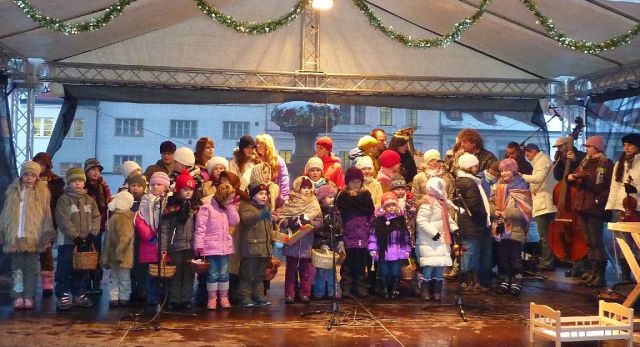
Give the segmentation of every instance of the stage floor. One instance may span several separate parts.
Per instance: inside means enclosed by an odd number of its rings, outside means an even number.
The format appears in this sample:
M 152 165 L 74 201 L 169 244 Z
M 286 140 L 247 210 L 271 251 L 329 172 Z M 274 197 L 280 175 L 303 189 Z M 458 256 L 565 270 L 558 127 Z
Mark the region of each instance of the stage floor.
M 312 301 L 310 305 L 297 304 L 285 306 L 283 295 L 283 267 L 268 293 L 273 305 L 267 307 L 246 309 L 238 307 L 227 310 L 210 311 L 195 309 L 186 315 L 162 314 L 160 321 L 160 331 L 155 331 L 151 325 L 141 325 L 149 316 L 140 317 L 135 323 L 121 318 L 141 310 L 137 308 L 108 308 L 107 293 L 95 300 L 100 302 L 93 309 L 74 308 L 71 312 L 55 313 L 55 298 L 38 299 L 35 311 L 14 311 L 9 296 L 9 278 L 3 277 L 0 282 L 0 345 L 21 346 L 148 345 L 238 346 L 476 346 L 526 346 L 528 342 L 528 304 L 532 301 L 562 310 L 563 315 L 588 315 L 597 314 L 596 290 L 576 285 L 578 281 L 565 278 L 562 270 L 552 273 L 547 280 L 526 279 L 522 295 L 516 298 L 492 293 L 463 297 L 467 322 L 463 322 L 456 307 L 425 307 L 433 304 L 421 302 L 416 298 L 404 298 L 394 301 L 378 298 L 354 299 L 344 298 L 339 305 L 343 312 L 357 313 L 357 317 L 342 317 L 343 324 L 327 332 L 328 314 L 300 317 L 301 312 L 330 309 L 330 301 Z M 455 292 L 455 283 L 447 283 L 443 302 L 452 302 Z M 622 342 L 607 342 L 600 346 L 623 346 Z M 575 343 L 567 346 L 596 346 L 599 344 Z M 537 343 L 536 346 L 550 346 L 550 343 Z M 362 318 L 371 315 L 374 319 Z

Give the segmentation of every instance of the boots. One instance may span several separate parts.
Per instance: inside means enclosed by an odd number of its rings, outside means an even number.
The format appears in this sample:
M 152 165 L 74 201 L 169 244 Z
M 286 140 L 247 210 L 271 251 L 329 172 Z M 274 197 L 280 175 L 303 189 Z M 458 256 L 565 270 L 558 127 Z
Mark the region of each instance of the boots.
M 51 297 L 53 294 L 53 272 L 51 271 L 41 271 L 41 275 L 42 293 L 43 297 Z
M 509 293 L 513 296 L 519 296 L 521 292 L 522 288 L 522 274 L 519 273 L 512 277 L 511 284 L 509 289 Z
M 400 293 L 399 288 L 399 278 L 400 277 L 394 276 L 390 278 L 391 283 L 390 296 L 391 299 L 397 299 Z
M 386 276 L 381 276 L 379 280 L 381 284 L 380 287 L 380 295 L 386 299 L 389 299 L 391 294 L 390 291 L 391 288 L 390 277 Z
M 599 261 L 594 261 L 595 265 L 594 270 L 594 274 L 591 279 L 586 285 L 592 288 L 600 288 L 606 286 L 606 281 L 605 274 L 606 270 L 607 262 L 606 260 L 597 260 Z
M 507 294 L 509 291 L 511 287 L 511 286 L 510 282 L 508 278 L 504 276 L 501 276 L 500 279 L 498 286 L 496 288 L 496 292 L 499 294 Z
M 428 281 L 423 279 L 421 282 L 420 293 L 420 299 L 424 301 L 429 301 L 432 293 L 432 286 L 431 284 L 432 280 L 428 280 Z
M 433 285 L 433 294 L 432 292 L 431 298 L 435 301 L 440 301 L 441 299 L 441 294 L 442 290 L 443 280 L 431 280 L 431 282 Z
M 587 269 L 580 277 L 581 281 L 578 283 L 581 285 L 588 285 L 588 283 L 592 281 L 595 275 L 595 261 L 589 260 L 585 260 L 584 262 Z
M 218 284 L 217 282 L 215 283 L 207 283 L 206 286 L 208 294 L 207 309 L 210 310 L 214 310 L 217 308 L 218 290 Z
M 218 291 L 219 295 L 220 304 L 223 309 L 226 309 L 231 307 L 228 295 L 229 289 L 229 282 L 221 282 L 223 283 L 219 283 Z

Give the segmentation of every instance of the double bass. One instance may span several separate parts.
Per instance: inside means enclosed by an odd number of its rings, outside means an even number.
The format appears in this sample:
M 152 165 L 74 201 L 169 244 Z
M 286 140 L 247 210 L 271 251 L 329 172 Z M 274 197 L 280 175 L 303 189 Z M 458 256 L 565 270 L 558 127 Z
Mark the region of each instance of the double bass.
M 582 260 L 587 255 L 588 251 L 583 231 L 577 217 L 577 213 L 574 211 L 572 202 L 574 201 L 577 193 L 577 188 L 568 184 L 567 177 L 570 173 L 570 167 L 571 161 L 565 159 L 565 162 L 562 179 L 557 183 L 553 190 L 553 201 L 557 208 L 556 219 L 550 223 L 548 240 L 551 251 L 559 260 L 572 263 Z M 577 116 L 575 126 L 571 134 L 574 142 L 578 138 L 584 126 L 583 119 Z M 561 154 L 566 156 L 566 152 Z

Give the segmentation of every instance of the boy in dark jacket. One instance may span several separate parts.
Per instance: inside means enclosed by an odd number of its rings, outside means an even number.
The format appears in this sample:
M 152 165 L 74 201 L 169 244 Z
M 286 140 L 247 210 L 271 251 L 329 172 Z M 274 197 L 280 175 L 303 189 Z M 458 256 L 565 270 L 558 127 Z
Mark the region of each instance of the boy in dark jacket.
M 264 296 L 264 276 L 268 261 L 273 253 L 271 237 L 273 230 L 269 202 L 269 187 L 263 183 L 250 186 L 250 201 L 241 201 L 238 210 L 240 221 L 238 228 L 239 236 L 239 251 L 241 256 L 239 294 L 242 307 L 263 306 L 272 304 Z
M 161 250 L 169 254 L 176 268 L 176 272 L 169 282 L 169 309 L 188 309 L 192 307 L 191 301 L 193 290 L 194 273 L 188 262 L 194 257 L 193 244 L 194 224 L 195 216 L 199 207 L 191 198 L 195 187 L 195 182 L 185 169 L 175 180 L 175 194 L 169 197 L 163 213 L 160 227 L 161 233 Z
M 341 268 L 341 286 L 343 294 L 347 295 L 351 294 L 351 290 L 355 287 L 355 294 L 360 297 L 368 296 L 367 280 L 365 274 L 365 270 L 367 266 L 369 233 L 374 212 L 373 201 L 369 192 L 363 185 L 364 176 L 361 170 L 351 166 L 346 172 L 345 179 L 346 188 L 337 195 L 336 205 L 339 210 L 344 228 L 344 242 L 346 249 L 346 259 Z

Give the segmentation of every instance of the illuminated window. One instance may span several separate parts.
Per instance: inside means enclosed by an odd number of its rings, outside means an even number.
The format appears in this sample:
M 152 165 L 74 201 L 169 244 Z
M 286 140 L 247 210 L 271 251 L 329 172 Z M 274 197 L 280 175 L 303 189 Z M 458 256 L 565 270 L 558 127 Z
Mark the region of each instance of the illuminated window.
M 80 118 L 76 119 L 74 119 L 74 120 L 71 127 L 69 132 L 66 137 L 77 138 L 83 138 L 84 134 L 84 119 Z
M 279 153 L 280 157 L 282 157 L 286 164 L 291 164 L 292 152 L 291 150 L 280 150 Z
M 386 126 L 393 125 L 392 113 L 392 109 L 387 107 L 381 107 L 380 110 L 380 125 Z
M 54 125 L 54 118 L 50 117 L 35 117 L 33 125 L 33 132 L 35 137 L 51 137 Z
M 144 119 L 124 118 L 117 118 L 115 125 L 115 136 L 138 137 L 142 137 L 143 133 Z

